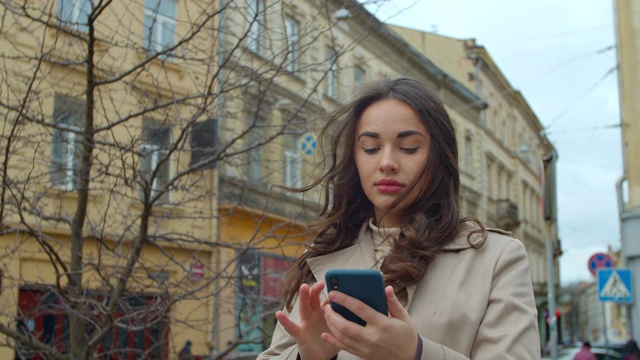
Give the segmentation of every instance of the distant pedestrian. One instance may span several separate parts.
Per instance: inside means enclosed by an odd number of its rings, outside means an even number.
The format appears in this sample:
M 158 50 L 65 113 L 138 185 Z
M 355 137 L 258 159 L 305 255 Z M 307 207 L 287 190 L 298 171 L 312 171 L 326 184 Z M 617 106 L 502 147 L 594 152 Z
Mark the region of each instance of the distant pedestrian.
M 178 355 L 178 359 L 181 360 L 193 360 L 194 358 L 191 352 L 192 341 L 187 340 L 184 347 L 182 349 L 179 353 Z
M 622 352 L 623 360 L 640 360 L 640 350 L 638 347 L 637 343 L 633 339 L 629 339 L 629 340 L 625 345 L 623 348 Z
M 591 347 L 589 342 L 584 342 L 579 352 L 575 354 L 573 360 L 597 360 L 596 356 L 591 352 Z

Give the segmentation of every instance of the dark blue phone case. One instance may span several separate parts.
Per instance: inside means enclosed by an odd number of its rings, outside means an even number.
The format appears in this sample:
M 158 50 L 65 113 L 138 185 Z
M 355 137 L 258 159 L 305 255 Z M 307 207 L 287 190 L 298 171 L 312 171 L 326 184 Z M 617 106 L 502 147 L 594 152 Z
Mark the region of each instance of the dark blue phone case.
M 328 291 L 336 290 L 358 299 L 384 315 L 388 315 L 384 285 L 382 274 L 376 270 L 352 269 L 334 269 L 328 271 L 325 276 L 326 285 Z M 365 326 L 366 322 L 352 312 L 341 305 L 330 302 L 333 310 L 340 314 L 346 319 Z

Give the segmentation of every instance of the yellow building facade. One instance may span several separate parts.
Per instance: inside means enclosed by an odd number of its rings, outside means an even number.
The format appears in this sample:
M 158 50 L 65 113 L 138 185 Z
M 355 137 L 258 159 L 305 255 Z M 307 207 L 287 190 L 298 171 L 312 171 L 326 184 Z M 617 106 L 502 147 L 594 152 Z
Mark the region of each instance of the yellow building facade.
M 541 250 L 546 235 L 539 212 L 538 161 L 552 147 L 540 137 L 537 119 L 520 94 L 504 95 L 509 85 L 483 48 L 465 43 L 447 47 L 452 56 L 467 60 L 462 69 L 450 68 L 447 61 L 427 52 L 402 31 L 385 26 L 356 1 L 157 1 L 115 2 L 104 8 L 91 8 L 90 1 L 51 0 L 22 7 L 9 1 L 0 48 L 11 49 L 2 63 L 2 94 L 11 94 L 0 101 L 5 120 L 2 135 L 4 181 L 2 200 L 2 309 L 0 330 L 24 341 L 3 341 L 0 357 L 12 357 L 18 348 L 24 358 L 36 358 L 26 350 L 29 338 L 44 345 L 39 351 L 68 352 L 78 318 L 87 324 L 86 339 L 105 359 L 114 353 L 124 358 L 173 359 L 188 340 L 193 354 L 254 354 L 267 346 L 276 308 L 282 307 L 279 287 L 287 267 L 305 248 L 301 245 L 313 237 L 307 226 L 317 215 L 322 194 L 318 188 L 303 195 L 272 186 L 302 187 L 319 174 L 316 136 L 327 114 L 368 81 L 403 76 L 419 79 L 438 91 L 455 125 L 459 143 L 463 213 L 480 218 L 486 225 L 506 228 L 522 239 L 530 255 L 534 284 L 545 284 Z M 479 82 L 467 82 L 469 71 L 479 76 Z M 477 67 L 477 57 L 491 66 Z

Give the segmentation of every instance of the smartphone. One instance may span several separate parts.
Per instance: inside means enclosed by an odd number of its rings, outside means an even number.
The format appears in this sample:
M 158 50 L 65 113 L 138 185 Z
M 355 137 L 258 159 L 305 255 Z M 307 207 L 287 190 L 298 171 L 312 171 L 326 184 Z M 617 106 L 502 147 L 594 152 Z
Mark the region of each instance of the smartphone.
M 328 291 L 336 290 L 358 299 L 384 315 L 388 315 L 386 298 L 384 290 L 384 283 L 382 275 L 379 271 L 375 270 L 353 269 L 334 269 L 328 271 L 325 276 Z M 330 302 L 332 309 L 343 316 L 346 319 L 365 326 L 366 322 L 349 310 L 338 304 Z

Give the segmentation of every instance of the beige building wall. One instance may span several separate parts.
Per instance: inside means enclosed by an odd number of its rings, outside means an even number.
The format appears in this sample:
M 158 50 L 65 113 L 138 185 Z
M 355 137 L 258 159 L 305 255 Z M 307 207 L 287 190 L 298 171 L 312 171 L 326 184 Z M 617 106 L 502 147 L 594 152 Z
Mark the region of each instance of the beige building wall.
M 640 239 L 637 235 L 640 230 L 640 143 L 637 139 L 640 134 L 640 104 L 638 100 L 640 96 L 640 74 L 638 70 L 640 63 L 640 3 L 632 0 L 615 0 L 615 13 L 617 40 L 618 70 L 624 173 L 618 185 L 618 198 L 621 228 L 621 237 L 623 266 L 630 269 L 634 283 L 632 288 L 634 303 L 629 307 L 630 313 L 631 334 L 637 339 L 640 333 L 640 291 L 637 286 L 640 275 Z

